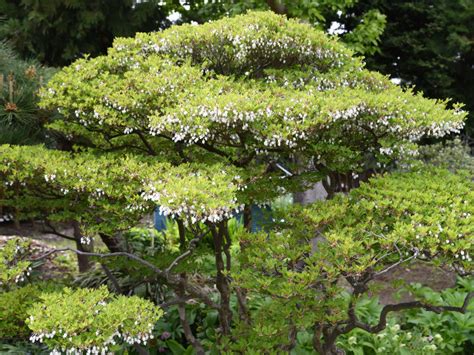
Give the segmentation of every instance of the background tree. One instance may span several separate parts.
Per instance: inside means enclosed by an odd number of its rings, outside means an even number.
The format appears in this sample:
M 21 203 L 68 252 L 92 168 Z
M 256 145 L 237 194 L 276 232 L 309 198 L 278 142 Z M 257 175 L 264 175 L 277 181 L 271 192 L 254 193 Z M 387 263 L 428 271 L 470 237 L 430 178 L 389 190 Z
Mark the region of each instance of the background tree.
M 158 1 L 139 1 L 129 0 L 95 1 L 56 0 L 44 2 L 32 1 L 5 0 L 0 3 L 0 15 L 3 19 L 0 25 L 0 38 L 8 39 L 20 55 L 27 58 L 33 57 L 45 64 L 52 66 L 59 66 L 64 65 L 86 54 L 94 56 L 105 53 L 115 36 L 131 36 L 140 31 L 148 31 L 157 30 L 170 24 L 167 16 L 176 5 L 172 2 L 168 5 L 160 5 Z
M 423 91 L 426 96 L 434 98 L 452 98 L 456 101 L 465 103 L 468 111 L 473 112 L 474 72 L 474 29 L 472 19 L 474 15 L 474 5 L 472 1 L 457 0 L 453 1 L 446 0 L 426 1 L 394 1 L 372 0 L 357 3 L 352 10 L 357 15 L 365 12 L 369 9 L 377 9 L 387 17 L 387 24 L 385 30 L 380 39 L 378 51 L 367 57 L 368 68 L 390 75 L 395 78 L 401 78 L 402 85 L 409 86 L 414 85 L 416 91 Z M 357 24 L 351 16 L 343 16 L 341 20 L 349 30 Z M 474 121 L 470 115 L 467 126 L 467 131 L 472 132 Z
M 33 144 L 43 142 L 52 142 L 47 137 L 46 131 L 43 126 L 50 118 L 51 112 L 38 108 L 38 99 L 37 94 L 39 89 L 50 77 L 54 72 L 54 70 L 41 66 L 37 61 L 33 60 L 25 61 L 20 59 L 16 53 L 5 42 L 0 42 L 0 143 L 19 144 Z

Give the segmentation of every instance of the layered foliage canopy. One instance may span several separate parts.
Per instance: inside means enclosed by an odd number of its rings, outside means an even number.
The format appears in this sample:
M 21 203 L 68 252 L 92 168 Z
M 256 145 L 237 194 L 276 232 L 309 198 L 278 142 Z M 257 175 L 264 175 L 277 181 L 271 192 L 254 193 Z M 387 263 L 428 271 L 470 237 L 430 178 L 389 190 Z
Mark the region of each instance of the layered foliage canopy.
M 237 202 L 236 196 L 241 178 L 236 173 L 236 169 L 230 169 L 222 165 L 184 164 L 177 166 L 140 156 L 108 154 L 98 156 L 87 152 L 76 154 L 47 149 L 41 146 L 27 147 L 5 145 L 0 147 L 0 159 L 2 163 L 0 173 L 4 181 L 2 205 L 14 207 L 20 219 L 31 218 L 48 219 L 55 222 L 75 220 L 80 221 L 88 234 L 93 235 L 98 233 L 111 234 L 128 229 L 137 224 L 143 216 L 152 212 L 158 203 L 165 215 L 183 218 L 193 223 L 209 220 L 215 222 L 229 217 L 231 212 L 240 208 Z
M 405 152 L 412 143 L 426 136 L 442 137 L 462 129 L 465 113 L 457 106 L 452 110 L 446 109 L 446 103 L 428 99 L 404 91 L 379 74 L 366 71 L 360 59 L 352 57 L 351 51 L 308 25 L 270 13 L 250 13 L 245 15 L 200 26 L 184 25 L 161 32 L 137 35 L 135 39 L 117 39 L 106 57 L 79 60 L 55 76 L 42 94 L 42 105 L 49 108 L 57 106 L 67 119 L 53 123 L 52 127 L 74 137 L 80 136 L 95 147 L 117 149 L 123 146 L 157 155 L 174 144 L 185 160 L 195 159 L 195 149 L 239 166 L 246 166 L 255 160 L 285 159 L 298 152 L 314 160 L 314 164 L 324 171 L 364 170 L 368 155 L 376 158 Z

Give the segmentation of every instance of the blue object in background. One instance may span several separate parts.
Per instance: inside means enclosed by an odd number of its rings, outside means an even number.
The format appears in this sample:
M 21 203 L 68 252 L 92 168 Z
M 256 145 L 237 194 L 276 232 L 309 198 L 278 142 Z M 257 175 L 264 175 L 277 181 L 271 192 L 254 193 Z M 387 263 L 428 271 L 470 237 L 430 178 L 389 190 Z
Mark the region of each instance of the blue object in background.
M 258 232 L 262 230 L 267 230 L 266 226 L 269 226 L 272 222 L 272 216 L 271 209 L 268 205 L 262 208 L 257 205 L 252 205 L 251 208 L 251 229 L 250 227 L 252 233 Z M 240 212 L 236 214 L 233 216 L 241 223 L 243 223 L 243 212 Z
M 159 231 L 162 232 L 166 230 L 166 217 L 162 214 L 159 211 L 159 207 L 158 205 L 154 212 L 153 216 L 154 222 L 154 228 Z
M 266 226 L 270 225 L 272 222 L 272 216 L 271 209 L 268 205 L 263 208 L 256 205 L 251 205 L 251 232 L 257 232 L 262 230 L 266 230 Z M 166 230 L 166 217 L 159 212 L 159 205 L 154 212 L 154 225 L 155 229 L 162 232 Z M 240 212 L 236 214 L 233 216 L 241 223 L 243 223 L 243 214 L 244 213 Z

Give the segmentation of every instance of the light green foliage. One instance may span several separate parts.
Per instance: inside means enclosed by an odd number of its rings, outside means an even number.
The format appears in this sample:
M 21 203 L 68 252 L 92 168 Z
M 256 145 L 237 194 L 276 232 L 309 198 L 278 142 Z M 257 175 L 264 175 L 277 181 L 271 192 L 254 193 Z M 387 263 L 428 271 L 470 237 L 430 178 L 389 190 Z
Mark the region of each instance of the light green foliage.
M 371 354 L 381 354 L 408 355 L 423 355 L 427 354 L 434 355 L 443 339 L 438 337 L 432 339 L 428 336 L 423 336 L 421 332 L 406 331 L 402 330 L 399 324 L 392 318 L 389 322 L 386 329 L 376 335 L 370 334 L 358 329 L 352 332 L 339 343 L 340 347 L 345 349 L 348 354 L 360 355 Z
M 174 167 L 167 163 L 128 154 L 124 156 L 110 154 L 98 156 L 91 153 L 76 154 L 51 150 L 40 146 L 30 147 L 10 146 L 0 146 L 0 176 L 3 180 L 3 205 L 15 207 L 19 212 L 21 217 L 46 217 L 56 221 L 76 220 L 82 223 L 89 235 L 100 232 L 111 233 L 129 228 L 137 224 L 144 215 L 151 213 L 157 204 L 161 205 L 162 213 L 172 216 L 183 216 L 191 222 L 222 219 L 239 206 L 235 198 L 240 179 L 235 170 L 229 169 L 220 164 L 214 165 L 184 164 Z
M 322 203 L 315 204 L 303 214 L 309 223 L 322 232 L 330 245 L 337 246 L 339 251 L 335 256 L 344 272 L 356 273 L 376 266 L 377 260 L 387 252 L 392 252 L 395 244 L 403 253 L 416 254 L 420 257 L 437 258 L 449 262 L 453 259 L 459 259 L 459 265 L 471 271 L 472 265 L 471 258 L 474 246 L 474 194 L 473 183 L 464 177 L 452 174 L 445 170 L 428 169 L 409 173 L 396 173 L 374 179 L 351 192 L 350 197 L 339 196 L 326 204 Z M 393 260 L 389 257 L 382 265 Z
M 116 39 L 107 56 L 80 60 L 58 73 L 41 93 L 43 107 L 57 108 L 66 118 L 51 125 L 78 143 L 82 139 L 101 149 L 128 149 L 177 160 L 220 159 L 238 166 L 250 166 L 256 159 L 260 162 L 289 158 L 296 152 L 308 158 L 323 172 L 338 171 L 344 172 L 364 170 L 369 157 L 385 162 L 410 151 L 414 142 L 423 137 L 440 137 L 461 130 L 466 113 L 457 104 L 451 111 L 446 108 L 447 103 L 426 99 L 409 91 L 403 91 L 384 77 L 363 69 L 363 62 L 344 46 L 309 25 L 267 12 L 252 12 L 243 15 L 198 26 L 188 25 L 177 26 L 161 32 L 138 35 L 134 38 Z M 274 179 L 273 184 L 281 184 L 280 179 Z
M 58 351 L 66 349 L 70 351 L 89 351 L 94 354 L 99 354 L 102 350 L 113 349 L 115 344 L 145 344 L 149 339 L 155 323 L 162 316 L 163 312 L 149 301 L 137 297 L 113 296 L 103 287 L 95 290 L 89 289 L 82 289 L 74 290 L 66 288 L 60 293 L 50 293 L 41 295 L 41 302 L 35 304 L 29 312 L 30 316 L 27 323 L 33 333 L 31 341 L 44 342 L 49 348 Z
M 31 262 L 27 260 L 30 243 L 28 240 L 20 238 L 11 238 L 4 243 L 0 251 L 0 288 L 8 288 L 13 285 L 24 281 L 26 276 L 28 276 L 31 270 Z
M 28 310 L 34 303 L 38 301 L 41 294 L 48 292 L 59 291 L 60 287 L 56 284 L 48 283 L 33 283 L 17 288 L 11 290 L 7 292 L 0 292 L 0 337 L 3 341 L 12 340 L 27 340 L 31 332 L 25 322 L 28 317 Z
M 474 248 L 474 183 L 462 176 L 452 174 L 445 170 L 429 169 L 407 173 L 396 173 L 372 179 L 347 195 L 338 195 L 333 200 L 316 203 L 307 207 L 294 207 L 285 217 L 286 221 L 275 232 L 246 235 L 242 237 L 246 246 L 241 262 L 249 266 L 236 274 L 237 284 L 255 292 L 271 296 L 271 302 L 256 313 L 252 336 L 238 345 L 244 347 L 250 343 L 256 348 L 271 349 L 277 344 L 285 344 L 291 326 L 301 329 L 308 329 L 317 324 L 333 325 L 347 319 L 348 298 L 343 295 L 351 286 L 342 280 L 362 285 L 372 278 L 399 263 L 418 258 L 437 265 L 444 263 L 453 266 L 463 273 L 472 273 Z

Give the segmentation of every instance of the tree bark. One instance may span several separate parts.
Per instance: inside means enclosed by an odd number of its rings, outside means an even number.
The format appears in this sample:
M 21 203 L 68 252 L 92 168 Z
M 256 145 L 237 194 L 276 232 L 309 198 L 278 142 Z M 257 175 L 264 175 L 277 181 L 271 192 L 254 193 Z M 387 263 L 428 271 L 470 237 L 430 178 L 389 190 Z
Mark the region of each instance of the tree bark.
M 223 230 L 224 226 L 221 224 L 218 228 L 211 226 L 212 235 L 213 235 L 215 258 L 217 275 L 216 276 L 216 286 L 220 294 L 220 306 L 218 312 L 221 331 L 223 336 L 229 336 L 231 332 L 231 328 L 232 312 L 230 308 L 230 289 L 228 280 L 225 274 L 226 267 L 223 256 L 224 248 L 224 235 Z M 230 259 L 228 263 L 230 263 Z
M 99 235 L 102 241 L 107 247 L 110 252 L 122 252 L 126 251 L 121 240 L 119 236 L 113 236 L 107 235 L 103 233 L 99 233 Z
M 287 10 L 285 5 L 284 4 L 281 0 L 267 0 L 267 3 L 271 10 L 276 13 L 279 14 L 287 14 Z
M 73 221 L 73 227 L 74 233 L 73 233 L 76 245 L 77 250 L 88 252 L 93 252 L 93 242 L 91 238 L 90 243 L 87 245 L 82 243 L 83 235 L 79 224 L 77 221 Z M 79 272 L 83 273 L 89 271 L 91 267 L 90 257 L 86 255 L 77 254 Z
M 247 232 L 251 232 L 252 221 L 251 206 L 250 204 L 245 204 L 243 212 L 243 220 L 244 228 L 245 228 Z

